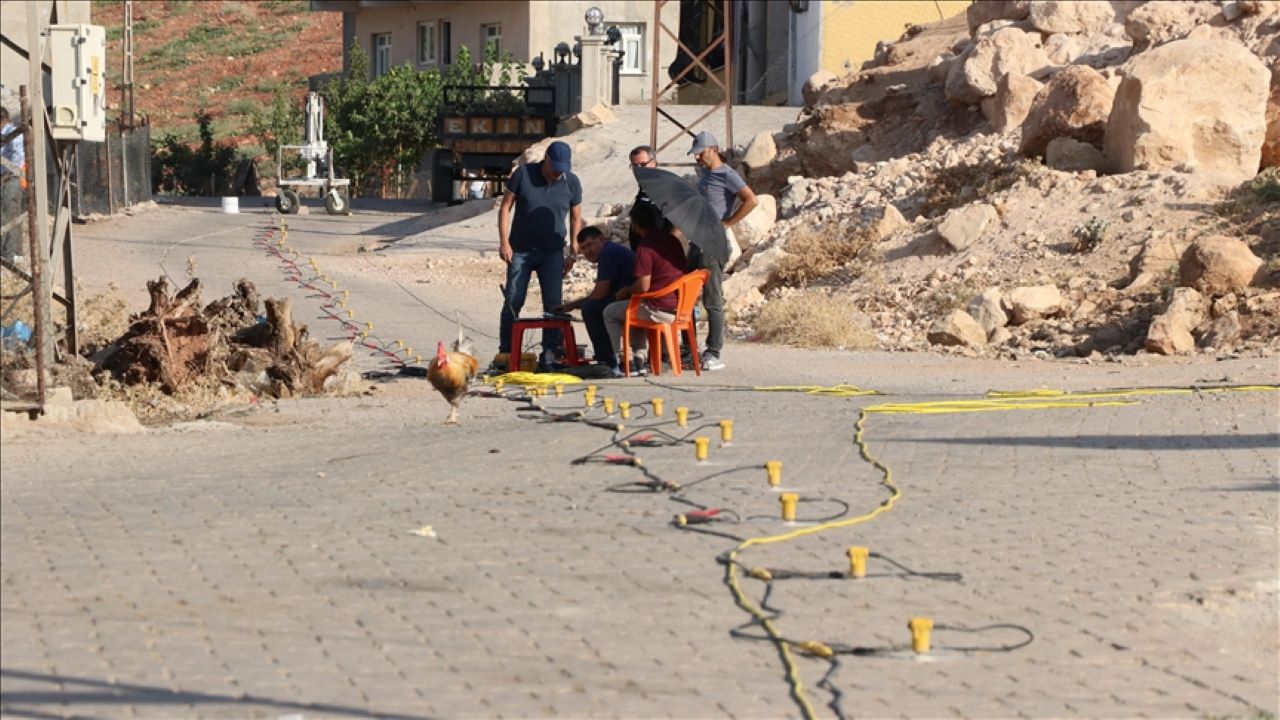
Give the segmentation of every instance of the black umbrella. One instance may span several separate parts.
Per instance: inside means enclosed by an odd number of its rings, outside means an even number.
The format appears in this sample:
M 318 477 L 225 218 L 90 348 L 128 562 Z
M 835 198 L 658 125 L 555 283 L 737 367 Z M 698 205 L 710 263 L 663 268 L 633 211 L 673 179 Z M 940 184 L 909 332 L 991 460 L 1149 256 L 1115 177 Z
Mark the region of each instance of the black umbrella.
M 728 240 L 721 220 L 696 187 L 691 186 L 680 177 L 665 170 L 643 167 L 633 167 L 633 171 L 641 190 L 660 210 L 665 218 L 681 231 L 688 241 L 699 248 L 705 256 L 718 259 L 722 263 L 728 263 L 730 252 Z

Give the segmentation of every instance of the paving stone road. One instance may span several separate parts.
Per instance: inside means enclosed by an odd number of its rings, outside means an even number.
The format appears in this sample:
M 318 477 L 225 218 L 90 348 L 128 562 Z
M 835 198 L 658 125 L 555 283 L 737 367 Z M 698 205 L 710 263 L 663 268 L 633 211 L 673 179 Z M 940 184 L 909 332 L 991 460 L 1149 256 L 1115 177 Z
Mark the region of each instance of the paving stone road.
M 774 645 L 730 635 L 750 617 L 735 605 L 717 556 L 735 545 L 726 538 L 675 529 L 671 517 L 688 508 L 659 493 L 608 493 L 609 486 L 640 478 L 635 468 L 571 462 L 609 442 L 609 432 L 577 423 L 539 423 L 509 399 L 472 397 L 463 405 L 463 428 L 442 427 L 445 405 L 418 380 L 405 379 L 366 397 L 288 401 L 131 436 L 55 434 L 6 440 L 0 462 L 0 715 L 7 717 L 799 717 Z M 803 689 L 821 716 L 832 716 L 833 686 L 846 715 L 884 717 L 1255 717 L 1280 712 L 1277 615 L 1280 610 L 1280 393 L 1241 392 L 1134 396 L 1128 405 L 955 414 L 874 414 L 866 420 L 869 448 L 891 468 L 903 495 L 891 510 L 866 523 L 743 552 L 743 565 L 823 573 L 846 568 L 845 547 L 860 544 L 914 571 L 961 573 L 961 582 L 907 575 L 883 558 L 872 558 L 868 579 L 775 579 L 769 601 L 787 638 L 891 649 L 908 643 L 907 618 L 926 615 L 947 626 L 1018 625 L 1034 632 L 1034 642 L 1011 652 L 957 652 L 1022 642 L 1021 632 L 1007 628 L 976 634 L 937 630 L 932 653 L 843 656 L 825 688 L 826 660 L 797 657 Z M 685 491 L 691 501 L 735 510 L 745 521 L 707 527 L 745 537 L 785 531 L 761 463 L 782 459 L 785 488 L 802 494 L 801 518 L 870 511 L 887 497 L 878 471 L 862 459 L 852 437 L 860 408 L 877 403 L 977 397 L 990 388 L 1188 385 L 1195 381 L 1276 382 L 1274 358 L 1223 363 L 1087 366 L 731 347 L 731 369 L 715 375 L 602 383 L 602 394 L 639 403 L 656 396 L 735 425 L 734 442 L 697 465 L 691 446 L 636 449 L 652 473 L 683 484 L 724 472 Z M 139 279 L 152 275 L 168 229 L 197 221 L 211 236 L 198 263 L 214 278 L 250 274 L 268 293 L 287 290 L 274 264 L 247 249 L 250 230 L 263 219 L 161 209 L 149 218 L 87 228 Z M 423 344 L 449 328 L 371 274 L 340 277 L 377 317 Z M 852 379 L 892 396 L 835 398 L 748 390 L 789 380 L 829 385 Z M 299 244 L 341 243 L 298 229 Z M 742 587 L 760 603 L 765 584 L 746 578 Z M 545 402 L 566 409 L 582 406 L 580 394 Z M 428 524 L 436 537 L 410 534 Z

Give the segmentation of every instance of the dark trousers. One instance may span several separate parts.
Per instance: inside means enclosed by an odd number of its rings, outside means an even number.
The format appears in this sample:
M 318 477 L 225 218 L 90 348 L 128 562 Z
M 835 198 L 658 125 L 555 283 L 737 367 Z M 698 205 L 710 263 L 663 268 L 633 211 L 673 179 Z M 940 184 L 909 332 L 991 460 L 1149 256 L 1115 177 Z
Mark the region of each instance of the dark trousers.
M 705 350 L 720 357 L 724 342 L 724 308 L 723 283 L 724 267 L 721 261 L 705 254 L 696 245 L 690 244 L 688 258 L 689 270 L 707 269 L 710 274 L 702 290 L 701 299 L 707 314 L 708 332 L 704 346 Z
M 504 303 L 500 318 L 499 353 L 512 353 L 514 357 L 509 367 L 519 368 L 519 354 L 523 349 L 510 347 L 512 327 L 524 305 L 531 277 L 536 273 L 539 281 L 543 309 L 548 311 L 562 304 L 562 288 L 564 269 L 564 259 L 562 250 L 535 252 L 516 251 L 507 270 Z M 554 351 L 562 346 L 561 331 L 556 329 L 543 329 L 542 349 Z
M 586 300 L 582 306 L 582 317 L 592 344 L 596 361 L 608 367 L 617 367 L 617 360 L 605 322 L 603 313 L 606 306 L 615 301 L 612 297 L 598 300 Z

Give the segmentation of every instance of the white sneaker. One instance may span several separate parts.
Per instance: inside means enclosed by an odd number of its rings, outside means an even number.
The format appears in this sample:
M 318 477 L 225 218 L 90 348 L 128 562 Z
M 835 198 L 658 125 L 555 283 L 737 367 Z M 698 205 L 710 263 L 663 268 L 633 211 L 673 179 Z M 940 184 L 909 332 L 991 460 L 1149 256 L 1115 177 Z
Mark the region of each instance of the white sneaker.
M 714 371 L 724 369 L 725 365 L 717 354 L 709 352 L 704 352 L 701 357 L 701 369 L 709 371 Z

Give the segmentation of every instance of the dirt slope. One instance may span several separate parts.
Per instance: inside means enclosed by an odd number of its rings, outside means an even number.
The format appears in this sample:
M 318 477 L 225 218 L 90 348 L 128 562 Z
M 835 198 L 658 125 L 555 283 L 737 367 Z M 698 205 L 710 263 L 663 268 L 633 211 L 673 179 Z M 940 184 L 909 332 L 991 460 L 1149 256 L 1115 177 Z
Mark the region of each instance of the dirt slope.
M 135 82 L 135 110 L 152 118 L 154 138 L 169 132 L 187 139 L 196 138 L 195 112 L 204 108 L 215 118 L 214 131 L 219 140 L 230 140 L 250 150 L 257 140 L 247 133 L 253 113 L 269 105 L 278 89 L 303 102 L 308 76 L 339 71 L 342 65 L 341 13 L 309 12 L 305 0 L 268 0 L 263 2 L 185 1 L 134 2 Z M 112 87 L 118 88 L 122 72 L 124 3 L 112 0 L 93 4 L 93 22 L 108 28 L 108 74 Z M 122 96 L 118 89 L 110 95 L 111 111 L 118 111 Z

